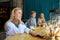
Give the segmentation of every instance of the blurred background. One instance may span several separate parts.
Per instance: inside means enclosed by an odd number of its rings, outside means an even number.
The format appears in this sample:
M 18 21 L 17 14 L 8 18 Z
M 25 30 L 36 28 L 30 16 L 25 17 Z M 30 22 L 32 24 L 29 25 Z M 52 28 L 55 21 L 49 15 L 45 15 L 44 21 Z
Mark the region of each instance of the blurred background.
M 45 16 L 46 21 L 48 21 L 50 18 L 50 11 L 53 10 L 60 9 L 60 0 L 0 0 L 0 32 L 4 31 L 4 26 L 5 22 L 9 19 L 10 15 L 12 9 L 16 7 L 21 7 L 23 10 L 23 18 L 21 19 L 25 22 L 28 18 L 29 20 L 30 15 L 29 17 L 31 11 L 34 11 L 32 10 L 36 11 L 37 15 L 36 18 L 38 19 L 40 13 L 43 12 Z

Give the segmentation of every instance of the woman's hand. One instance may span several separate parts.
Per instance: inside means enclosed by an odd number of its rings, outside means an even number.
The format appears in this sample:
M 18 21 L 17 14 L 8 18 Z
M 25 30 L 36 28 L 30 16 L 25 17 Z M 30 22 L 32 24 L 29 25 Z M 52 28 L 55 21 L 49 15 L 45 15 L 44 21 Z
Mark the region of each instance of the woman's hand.
M 37 37 L 42 38 L 46 38 L 44 36 L 38 33 L 31 31 L 29 33 L 34 36 Z

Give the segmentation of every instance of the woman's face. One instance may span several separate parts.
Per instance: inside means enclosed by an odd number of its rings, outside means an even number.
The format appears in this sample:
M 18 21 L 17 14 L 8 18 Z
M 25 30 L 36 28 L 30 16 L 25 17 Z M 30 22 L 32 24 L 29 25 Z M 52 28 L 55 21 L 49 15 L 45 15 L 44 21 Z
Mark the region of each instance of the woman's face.
M 15 18 L 19 20 L 22 18 L 22 10 L 16 10 L 14 14 Z

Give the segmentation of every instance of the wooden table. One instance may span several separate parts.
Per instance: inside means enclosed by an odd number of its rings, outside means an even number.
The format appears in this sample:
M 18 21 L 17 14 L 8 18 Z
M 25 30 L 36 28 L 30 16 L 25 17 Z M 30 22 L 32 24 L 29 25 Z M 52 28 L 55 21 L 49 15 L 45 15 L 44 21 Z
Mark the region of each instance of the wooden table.
M 36 37 L 35 37 L 29 34 L 24 33 L 22 34 L 17 34 L 8 38 L 4 39 L 7 40 L 45 40 L 47 39 L 43 39 Z M 34 31 L 43 35 L 46 35 L 45 30 L 45 28 L 43 27 L 36 27 L 38 28 L 34 30 Z

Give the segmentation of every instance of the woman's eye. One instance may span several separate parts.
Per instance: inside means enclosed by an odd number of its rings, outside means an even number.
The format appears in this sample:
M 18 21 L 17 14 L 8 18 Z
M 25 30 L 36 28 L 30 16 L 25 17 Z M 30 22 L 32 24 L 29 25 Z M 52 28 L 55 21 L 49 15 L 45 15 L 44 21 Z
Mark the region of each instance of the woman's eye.
M 20 15 L 20 12 L 19 13 Z

